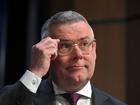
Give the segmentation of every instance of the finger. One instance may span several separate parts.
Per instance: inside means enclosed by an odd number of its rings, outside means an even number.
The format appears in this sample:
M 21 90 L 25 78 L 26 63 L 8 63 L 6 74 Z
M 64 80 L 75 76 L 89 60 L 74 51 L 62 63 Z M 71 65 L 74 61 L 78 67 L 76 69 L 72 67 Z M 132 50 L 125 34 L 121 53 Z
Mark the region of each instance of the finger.
M 55 60 L 56 59 L 58 54 L 57 55 L 57 51 L 56 51 L 52 54 L 51 59 L 51 60 Z
M 47 56 L 51 58 L 53 60 L 57 57 L 58 43 L 61 41 L 58 39 L 53 39 L 49 37 L 47 38 L 42 39 L 39 43 L 38 43 L 33 46 L 34 49 L 38 50 L 38 51 L 43 53 Z
M 61 41 L 58 39 L 53 39 L 49 37 L 48 37 L 44 39 L 38 43 L 40 47 L 41 46 L 44 47 L 48 46 L 48 47 L 53 44 L 55 44 L 53 45 L 57 47 L 59 42 Z

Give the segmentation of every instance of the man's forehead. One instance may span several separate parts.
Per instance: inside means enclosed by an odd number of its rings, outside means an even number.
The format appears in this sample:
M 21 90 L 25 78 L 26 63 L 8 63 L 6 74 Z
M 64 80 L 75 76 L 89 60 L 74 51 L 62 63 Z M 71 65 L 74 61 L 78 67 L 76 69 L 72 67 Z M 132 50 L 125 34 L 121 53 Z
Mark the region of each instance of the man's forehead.
M 67 35 L 63 34 L 65 35 L 59 34 L 61 35 L 54 35 L 54 33 L 51 37 L 55 39 L 66 40 L 78 40 L 89 39 L 93 39 L 92 35 L 87 34 L 83 35 L 76 35 L 78 36 L 71 35 Z
M 77 25 L 75 25 L 69 26 L 68 24 L 64 25 L 59 25 L 55 27 L 55 26 L 51 28 L 49 33 L 51 34 L 49 36 L 53 37 L 52 38 L 67 39 L 74 39 L 72 38 L 76 39 L 74 38 L 79 39 L 85 37 L 94 37 L 94 35 L 92 35 L 93 33 L 91 28 L 88 24 L 83 22 L 81 24 L 80 22 L 78 23 L 72 23 Z M 82 24 L 82 27 L 81 25 Z

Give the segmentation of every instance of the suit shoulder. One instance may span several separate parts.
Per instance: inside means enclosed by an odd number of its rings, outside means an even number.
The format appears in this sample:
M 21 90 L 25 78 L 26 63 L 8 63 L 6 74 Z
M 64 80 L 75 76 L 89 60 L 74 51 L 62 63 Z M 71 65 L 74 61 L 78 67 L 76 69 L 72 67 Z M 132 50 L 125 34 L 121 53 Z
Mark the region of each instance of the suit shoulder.
M 11 85 L 7 85 L 5 86 L 0 89 L 0 105 L 13 105 L 13 103 L 20 102 L 24 101 L 27 96 L 29 100 L 30 99 L 31 99 L 34 94 L 27 89 L 20 81 L 17 82 Z
M 96 103 L 100 103 L 102 105 L 101 103 L 104 103 L 106 105 L 127 105 L 127 104 L 110 95 L 107 93 L 97 88 L 93 87 L 92 86 L 94 93 Z

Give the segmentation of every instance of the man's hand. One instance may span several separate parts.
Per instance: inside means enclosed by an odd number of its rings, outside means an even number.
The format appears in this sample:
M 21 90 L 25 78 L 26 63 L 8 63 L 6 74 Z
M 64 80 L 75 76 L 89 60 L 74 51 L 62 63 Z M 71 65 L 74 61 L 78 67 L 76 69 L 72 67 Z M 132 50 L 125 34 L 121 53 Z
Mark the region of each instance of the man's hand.
M 31 66 L 30 68 L 31 72 L 35 73 L 38 76 L 42 78 L 43 76 L 47 74 L 49 69 L 51 60 L 54 60 L 57 56 L 57 52 L 59 39 L 53 39 L 49 37 L 42 39 L 40 42 L 34 45 L 33 44 L 32 51 Z

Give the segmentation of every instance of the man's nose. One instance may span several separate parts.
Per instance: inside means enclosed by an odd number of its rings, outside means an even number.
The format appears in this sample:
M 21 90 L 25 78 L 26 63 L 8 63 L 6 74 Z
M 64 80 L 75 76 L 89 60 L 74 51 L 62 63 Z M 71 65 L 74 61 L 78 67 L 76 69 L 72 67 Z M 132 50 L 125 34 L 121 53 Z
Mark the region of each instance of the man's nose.
M 83 56 L 82 51 L 78 45 L 76 43 L 73 47 L 73 56 L 78 59 L 82 59 Z

